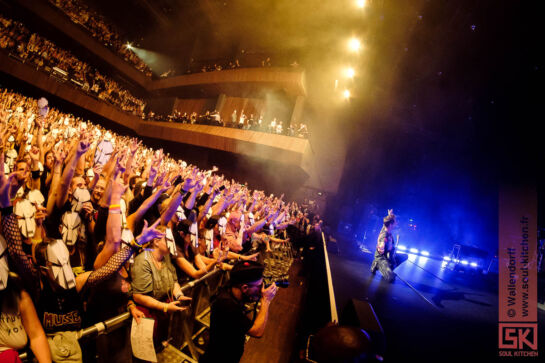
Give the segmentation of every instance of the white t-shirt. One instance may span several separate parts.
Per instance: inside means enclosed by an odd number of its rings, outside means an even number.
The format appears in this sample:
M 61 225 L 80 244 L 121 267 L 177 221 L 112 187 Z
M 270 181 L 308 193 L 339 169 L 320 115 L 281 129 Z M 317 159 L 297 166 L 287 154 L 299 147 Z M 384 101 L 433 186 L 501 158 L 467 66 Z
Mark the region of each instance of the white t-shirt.
M 10 349 L 20 350 L 24 348 L 27 344 L 28 339 L 27 334 L 23 326 L 20 312 L 18 312 L 17 315 L 2 313 L 0 315 L 0 352 Z

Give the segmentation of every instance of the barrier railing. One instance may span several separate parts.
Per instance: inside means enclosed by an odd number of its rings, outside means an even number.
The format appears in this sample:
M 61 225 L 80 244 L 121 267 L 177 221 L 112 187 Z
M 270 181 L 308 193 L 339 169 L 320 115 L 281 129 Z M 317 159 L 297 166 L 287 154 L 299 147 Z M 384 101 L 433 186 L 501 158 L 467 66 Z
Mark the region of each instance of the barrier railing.
M 209 308 L 210 298 L 225 281 L 225 271 L 219 269 L 215 269 L 198 279 L 188 282 L 181 287 L 183 293 L 192 298 L 191 303 L 186 311 L 171 316 L 169 324 L 169 342 L 176 347 L 188 347 L 190 352 L 190 357 L 183 357 L 196 361 L 202 350 L 197 349 L 191 340 L 195 319 Z M 126 312 L 107 320 L 82 329 L 77 332 L 77 338 L 80 339 L 90 337 L 94 335 L 107 334 L 114 330 L 119 328 L 128 323 L 133 318 L 129 312 Z M 30 357 L 28 352 L 23 352 L 18 357 L 23 361 L 27 361 Z M 183 339 L 187 340 L 184 345 Z
M 227 275 L 224 270 L 216 269 L 198 279 L 187 282 L 181 288 L 184 295 L 192 298 L 191 302 L 187 309 L 181 312 L 172 314 L 169 321 L 168 334 L 168 344 L 177 349 L 171 349 L 170 353 L 189 362 L 197 362 L 200 355 L 204 353 L 204 340 L 201 335 L 210 327 L 210 313 L 211 297 L 226 283 Z M 291 243 L 271 243 L 272 249 L 271 253 L 266 254 L 264 261 L 265 266 L 264 279 L 267 283 L 273 283 L 282 280 L 287 280 L 289 270 L 293 261 L 293 249 Z M 129 311 L 117 316 L 82 329 L 77 332 L 77 338 L 82 339 L 109 333 L 128 324 L 133 319 Z M 26 351 L 19 355 L 21 360 L 28 361 L 29 355 Z M 99 350 L 97 355 L 102 356 Z
M 322 231 L 322 238 L 324 254 L 327 277 L 330 304 L 331 316 L 331 321 L 338 324 L 338 314 L 336 304 L 331 274 L 331 272 L 328 255 L 326 243 L 324 234 Z
M 265 266 L 265 269 L 263 274 L 264 282 L 267 284 L 280 281 L 287 280 L 289 275 L 289 270 L 293 262 L 293 246 L 290 242 L 278 243 L 270 242 L 272 251 L 268 254 L 266 256 L 263 262 Z

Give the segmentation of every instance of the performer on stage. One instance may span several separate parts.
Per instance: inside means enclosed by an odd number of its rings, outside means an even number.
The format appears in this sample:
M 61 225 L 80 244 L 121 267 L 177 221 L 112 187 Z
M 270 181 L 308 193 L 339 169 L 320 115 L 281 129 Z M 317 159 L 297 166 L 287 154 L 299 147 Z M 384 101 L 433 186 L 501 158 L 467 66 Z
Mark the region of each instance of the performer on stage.
M 394 237 L 393 239 L 392 231 L 396 224 L 396 220 L 392 209 L 390 209 L 387 216 L 383 220 L 383 226 L 378 237 L 375 255 L 371 267 L 371 273 L 375 275 L 377 268 L 381 273 L 386 281 L 391 282 L 395 281 L 395 274 L 393 270 L 407 259 L 408 255 L 396 255 L 395 252 Z

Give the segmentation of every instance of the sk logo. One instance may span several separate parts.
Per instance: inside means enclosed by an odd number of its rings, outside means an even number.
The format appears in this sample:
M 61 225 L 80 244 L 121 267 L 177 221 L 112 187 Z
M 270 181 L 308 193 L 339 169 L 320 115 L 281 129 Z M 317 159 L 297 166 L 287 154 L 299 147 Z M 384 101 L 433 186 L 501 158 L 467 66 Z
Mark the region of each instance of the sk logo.
M 499 323 L 499 349 L 537 350 L 537 323 Z

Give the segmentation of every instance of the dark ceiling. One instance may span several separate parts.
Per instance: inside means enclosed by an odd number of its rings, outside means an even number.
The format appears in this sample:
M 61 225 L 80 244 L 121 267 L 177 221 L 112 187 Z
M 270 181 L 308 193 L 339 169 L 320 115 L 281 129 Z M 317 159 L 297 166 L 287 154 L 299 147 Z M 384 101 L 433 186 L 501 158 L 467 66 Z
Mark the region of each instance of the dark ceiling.
M 353 11 L 353 1 L 279 0 L 204 0 L 200 1 L 178 0 L 119 0 L 114 2 L 106 0 L 96 0 L 87 2 L 110 19 L 131 39 L 143 48 L 151 50 L 167 55 L 177 63 L 184 65 L 192 58 L 196 61 L 212 61 L 218 59 L 238 59 L 253 62 L 270 56 L 274 65 L 287 65 L 296 60 L 300 62 L 316 51 L 325 51 L 341 41 L 338 35 L 345 36 L 357 27 L 359 32 L 366 27 L 361 15 Z

